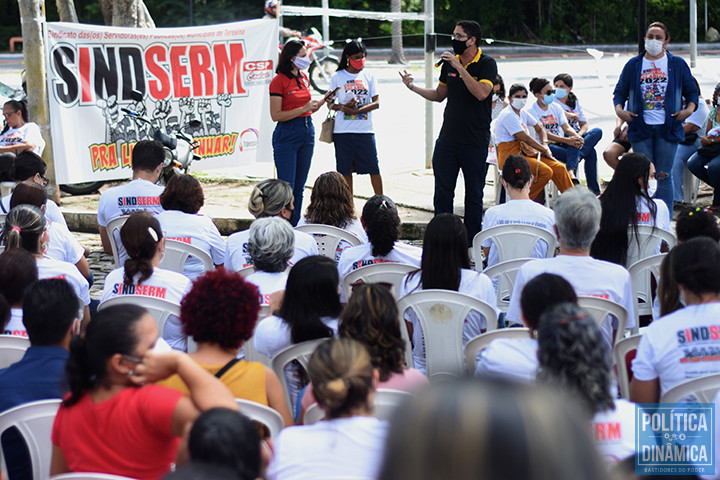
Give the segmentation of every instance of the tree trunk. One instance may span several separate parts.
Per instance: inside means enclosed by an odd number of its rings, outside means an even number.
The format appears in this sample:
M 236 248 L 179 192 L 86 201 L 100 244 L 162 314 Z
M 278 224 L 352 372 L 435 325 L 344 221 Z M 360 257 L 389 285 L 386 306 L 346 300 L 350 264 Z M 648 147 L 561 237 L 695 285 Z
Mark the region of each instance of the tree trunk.
M 112 26 L 131 27 L 138 27 L 138 4 L 137 0 L 113 0 L 112 21 Z
M 47 173 L 50 183 L 55 189 L 54 200 L 59 200 L 53 159 L 52 142 L 50 131 L 48 96 L 46 82 L 45 53 L 44 34 L 43 36 L 45 14 L 43 0 L 18 0 L 22 29 L 24 62 L 26 70 L 26 83 L 29 105 L 29 118 L 39 126 L 46 146 L 42 155 L 48 166 Z
M 78 19 L 75 8 L 73 0 L 56 0 L 56 5 L 59 13 L 60 21 L 65 22 L 78 23 Z
M 113 0 L 98 0 L 101 8 L 103 18 L 105 25 L 112 25 L 113 11 Z
M 139 25 L 140 28 L 155 28 L 156 26 L 143 0 L 139 0 L 139 6 L 141 21 Z
M 404 56 L 402 33 L 402 21 L 398 20 L 394 20 L 392 23 L 392 45 L 390 63 L 393 64 L 405 64 L 406 60 Z M 401 0 L 391 0 L 391 12 L 401 13 Z

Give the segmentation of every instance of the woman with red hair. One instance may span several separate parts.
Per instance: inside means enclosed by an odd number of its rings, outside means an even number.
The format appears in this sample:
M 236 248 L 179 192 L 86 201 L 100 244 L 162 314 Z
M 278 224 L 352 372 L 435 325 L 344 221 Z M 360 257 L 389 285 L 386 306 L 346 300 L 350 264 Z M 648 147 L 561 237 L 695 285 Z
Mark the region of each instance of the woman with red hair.
M 238 352 L 244 343 L 252 337 L 259 310 L 257 287 L 247 282 L 238 274 L 219 269 L 209 272 L 195 281 L 192 288 L 181 302 L 181 321 L 185 333 L 197 343 L 197 350 L 189 356 L 206 370 L 220 379 L 231 391 L 235 397 L 254 401 L 268 406 L 279 412 L 287 425 L 294 424 L 283 395 L 282 385 L 274 372 L 260 363 L 237 359 Z M 160 383 L 187 394 L 187 387 L 179 376 L 175 375 Z

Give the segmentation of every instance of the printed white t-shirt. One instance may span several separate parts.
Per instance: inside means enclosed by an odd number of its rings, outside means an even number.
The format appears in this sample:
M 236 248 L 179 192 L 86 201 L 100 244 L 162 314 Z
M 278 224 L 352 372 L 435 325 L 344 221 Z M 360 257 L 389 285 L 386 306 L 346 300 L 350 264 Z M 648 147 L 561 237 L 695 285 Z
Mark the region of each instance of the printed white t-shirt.
M 36 260 L 38 271 L 38 279 L 62 278 L 68 281 L 79 298 L 83 305 L 89 305 L 90 301 L 89 292 L 89 284 L 86 278 L 80 273 L 75 265 L 70 263 L 46 257 Z
M 45 215 L 46 219 L 52 221 L 52 222 L 61 224 L 67 228 L 67 223 L 58 205 L 52 199 L 47 199 L 47 202 L 45 206 Z M 3 197 L 0 201 L 1 205 L 0 208 L 0 212 L 7 213 L 10 211 L 12 193 Z
M 633 294 L 629 272 L 623 267 L 613 263 L 595 259 L 589 256 L 560 255 L 553 258 L 532 260 L 526 263 L 518 270 L 506 318 L 509 323 L 522 323 L 520 300 L 522 290 L 528 281 L 543 273 L 552 273 L 562 277 L 571 284 L 577 295 L 589 295 L 608 299 L 622 305 L 628 311 L 627 329 L 635 326 Z M 609 346 L 613 344 L 613 329 L 617 327 L 617 320 L 613 319 L 612 325 L 607 319 L 600 328 Z M 624 331 L 617 334 L 622 335 Z
M 253 264 L 252 260 L 247 250 L 247 246 L 249 239 L 249 229 L 232 234 L 228 237 L 226 249 L 225 268 L 234 271 L 238 271 Z M 315 240 L 312 236 L 300 231 L 294 230 L 295 242 L 293 256 L 289 259 L 288 264 L 292 266 L 305 257 L 319 254 L 317 244 Z
M 362 243 L 368 243 L 367 235 L 359 219 L 353 219 L 350 223 L 346 224 L 342 229 L 352 234 L 360 239 Z M 335 261 L 338 262 L 341 255 L 344 250 L 353 246 L 348 242 L 342 239 L 337 245 L 335 257 Z M 298 226 L 304 225 L 308 224 L 306 216 L 302 216 L 298 222 Z
M 338 263 L 338 270 L 340 281 L 350 272 L 364 266 L 380 263 L 400 263 L 417 266 L 419 269 L 422 256 L 422 248 L 399 242 L 395 242 L 392 250 L 386 256 L 375 256 L 372 254 L 373 246 L 371 243 L 363 244 L 346 249 L 342 254 Z M 346 302 L 344 291 L 341 291 L 341 302 Z
M 539 105 L 540 99 L 530 105 L 523 108 L 544 127 L 548 133 L 562 137 L 566 136 L 565 135 L 561 127 L 568 122 L 563 109 L 555 102 L 554 102 L 547 106 L 547 110 L 543 110 Z M 535 138 L 539 143 L 540 139 L 535 132 Z
M 329 90 L 333 91 L 336 87 L 340 87 L 337 93 L 337 101 L 341 104 L 347 104 L 353 100 L 357 100 L 357 109 L 372 102 L 372 98 L 377 95 L 375 77 L 365 68 L 355 75 L 345 70 L 339 70 L 331 77 Z M 334 133 L 373 133 L 372 112 L 350 115 L 338 111 L 335 117 Z
M 98 224 L 106 228 L 108 221 L 121 216 L 126 216 L 139 211 L 148 211 L 154 213 L 164 211 L 159 200 L 159 196 L 165 188 L 143 179 L 136 179 L 126 184 L 110 188 L 102 194 L 98 206 Z M 124 265 L 127 255 L 120 239 L 120 232 L 116 231 L 114 237 L 118 249 L 120 265 Z
M 67 228 L 61 224 L 52 222 L 48 222 L 48 231 L 49 237 L 48 244 L 48 248 L 45 254 L 47 257 L 73 264 L 73 265 L 80 261 L 84 254 L 85 250 Z
M 665 123 L 665 110 L 664 105 L 666 92 L 668 81 L 668 58 L 664 53 L 662 58 L 652 61 L 643 57 L 640 78 L 640 87 L 643 100 L 643 117 L 646 124 L 651 125 L 661 125 Z
M 135 275 L 132 285 L 124 285 L 124 268 L 118 268 L 109 273 L 106 277 L 101 299 L 101 303 L 108 299 L 123 295 L 139 295 L 164 299 L 179 305 L 182 299 L 192 286 L 191 281 L 183 275 L 175 272 L 155 267 L 151 276 L 141 284 L 137 285 L 140 274 Z M 166 322 L 162 336 L 173 349 L 186 351 L 186 338 L 182 330 L 182 325 L 178 317 L 171 315 Z
M 27 337 L 27 332 L 23 322 L 23 312 L 22 308 L 11 308 L 11 313 L 10 318 L 8 322 L 4 328 L 3 335 L 9 335 Z
M 708 121 L 709 109 L 707 105 L 704 100 L 700 97 L 696 110 L 685 120 L 685 124 L 689 123 L 695 125 L 699 127 L 699 130 L 695 132 L 701 135 L 706 132 L 705 131 L 706 126 Z
M 556 99 L 555 103 L 561 107 L 564 112 L 574 113 L 578 115 L 578 120 L 570 120 L 566 115 L 566 118 L 571 127 L 577 132 L 581 129 L 580 123 L 588 121 L 581 106 L 579 100 L 576 99 L 576 103 L 575 108 L 571 108 L 567 105 Z
M 474 297 L 487 303 L 494 308 L 497 316 L 498 311 L 496 307 L 496 294 L 491 281 L 486 275 L 472 270 L 462 269 L 458 292 Z M 404 320 L 413 324 L 413 355 L 414 367 L 426 374 L 425 342 L 421 324 L 415 313 L 411 308 L 404 312 Z M 481 334 L 486 327 L 486 318 L 478 312 L 473 310 L 468 313 L 463 328 L 463 346 L 472 338 Z M 401 283 L 398 294 L 400 298 L 412 292 L 422 290 L 421 279 L 421 272 L 406 275 Z
M 272 272 L 257 271 L 246 277 L 245 280 L 257 286 L 260 294 L 260 305 L 268 305 L 270 296 L 273 293 L 280 290 L 285 290 L 289 271 L 286 271 L 270 273 Z
M 537 226 L 546 230 L 554 235 L 553 227 L 555 220 L 554 212 L 550 209 L 531 200 L 519 199 L 511 200 L 506 203 L 491 207 L 485 213 L 483 221 L 483 230 L 499 225 L 514 224 L 520 224 Z M 488 255 L 488 267 L 497 264 L 499 260 L 498 252 L 493 240 L 487 239 L 482 243 L 482 247 L 490 247 Z M 548 245 L 542 240 L 535 245 L 532 256 L 536 258 L 546 258 Z
M 40 129 L 38 125 L 32 122 L 27 122 L 19 128 L 10 128 L 0 136 L 0 146 L 6 147 L 24 143 L 28 143 L 36 146 L 31 150 L 39 155 L 40 155 L 44 149 L 46 144 L 42 137 Z
M 501 378 L 530 383 L 534 381 L 538 370 L 538 359 L 537 355 L 538 345 L 535 339 L 529 337 L 525 339 L 515 339 L 499 338 L 494 340 L 484 349 L 477 353 L 475 376 Z
M 591 426 L 591 432 L 600 453 L 611 466 L 635 454 L 635 404 L 623 399 L 616 399 L 615 404 L 615 410 L 608 410 L 597 413 L 594 417 Z
M 383 459 L 388 426 L 386 421 L 371 417 L 356 416 L 322 421 L 309 425 L 288 427 L 282 430 L 275 441 L 275 454 L 268 468 L 268 480 L 314 480 L 324 478 L 339 478 L 343 476 L 355 478 L 377 478 Z
M 641 338 L 635 358 L 632 363 L 633 377 L 641 381 L 659 380 L 661 395 L 674 386 L 682 382 L 702 376 L 720 372 L 720 303 L 707 303 L 709 304 L 691 305 L 655 320 L 646 328 Z
M 529 127 L 533 127 L 539 123 L 526 109 L 520 110 L 518 115 L 509 104 L 500 114 L 494 122 L 495 126 L 494 129 L 495 139 L 497 146 L 501 143 L 515 141 L 515 134 L 523 131 L 531 135 L 535 135 L 530 133 Z
M 210 254 L 215 265 L 222 265 L 225 260 L 225 243 L 211 218 L 200 214 L 190 214 L 177 210 L 161 211 L 157 216 L 163 232 L 163 236 L 167 239 L 177 240 L 197 247 Z M 201 261 L 191 256 L 185 263 L 183 274 L 192 281 L 206 272 Z

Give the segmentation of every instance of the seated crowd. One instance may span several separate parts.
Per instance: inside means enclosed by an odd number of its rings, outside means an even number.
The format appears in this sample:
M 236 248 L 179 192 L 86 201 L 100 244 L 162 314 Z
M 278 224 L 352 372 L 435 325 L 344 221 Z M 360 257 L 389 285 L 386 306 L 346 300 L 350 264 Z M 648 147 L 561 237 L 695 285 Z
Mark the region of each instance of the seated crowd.
M 61 399 L 52 429 L 50 473 L 95 472 L 140 479 L 178 478 L 273 479 L 357 478 L 372 479 L 500 478 L 606 479 L 617 465 L 635 455 L 635 403 L 656 403 L 673 387 L 687 380 L 720 372 L 720 340 L 691 332 L 716 328 L 714 314 L 720 312 L 720 230 L 711 211 L 691 207 L 677 218 L 677 247 L 651 237 L 650 255 L 657 254 L 657 294 L 638 303 L 629 271 L 641 228 L 671 231 L 667 204 L 654 199 L 654 167 L 645 155 L 629 153 L 620 159 L 605 192 L 573 186 L 579 160 L 596 161 L 582 145 L 588 122 L 576 115 L 550 149 L 540 128 L 537 139 L 508 129 L 497 149 L 503 154 L 502 181 L 510 201 L 488 209 L 484 230 L 519 224 L 531 225 L 551 235 L 558 248 L 539 238 L 523 256 L 510 288 L 497 272 L 509 259 L 494 236 L 470 246 L 462 219 L 452 214 L 439 214 L 428 223 L 421 248 L 400 241 L 400 218 L 396 204 L 384 194 L 368 199 L 358 218 L 346 182 L 337 172 L 320 175 L 301 222 L 306 226 L 324 223 L 354 235 L 321 257 L 317 237 L 291 228 L 294 198 L 289 184 L 272 178 L 254 186 L 248 208 L 256 218 L 250 227 L 223 240 L 210 218 L 198 213 L 205 200 L 201 184 L 190 176 L 174 176 L 164 190 L 154 184 L 162 161 L 155 142 L 138 142 L 133 153 L 134 180 L 104 192 L 97 217 L 105 253 L 118 249 L 121 265 L 107 274 L 99 304 L 89 299 L 91 277 L 84 251 L 62 223 L 54 221 L 47 196 L 32 178 L 17 184 L 0 237 L 5 250 L 0 256 L 0 315 L 5 335 L 28 337 L 29 346 L 20 360 L 0 371 L 0 413 L 36 400 Z M 30 478 L 29 452 L 19 431 L 0 432 L 9 480 Z M 177 272 L 163 264 L 171 240 L 196 246 L 209 255 L 214 270 L 192 257 Z M 437 383 L 431 361 L 441 356 L 467 358 L 459 377 L 476 377 Z M 398 300 L 420 295 L 443 294 L 469 305 L 458 319 L 439 296 L 426 312 L 418 303 L 398 309 Z M 641 325 L 639 345 L 631 365 L 613 365 L 613 346 Z M 564 186 L 551 210 L 530 200 L 538 194 L 533 173 Z M 381 282 L 343 282 L 347 275 L 381 269 L 386 264 L 404 264 L 406 273 L 386 273 Z M 537 115 L 571 107 L 547 104 L 549 81 L 532 80 Z M 568 167 L 527 158 L 516 139 L 566 161 Z M 600 297 L 619 310 L 596 317 L 582 306 L 587 297 Z M 708 358 L 687 363 L 681 338 L 699 343 Z M 437 343 L 425 317 L 454 331 L 457 338 Z M 616 370 L 630 368 L 629 398 L 620 398 Z M 572 90 L 572 77 L 557 76 L 555 90 Z M 480 350 L 471 350 L 479 336 L 498 335 Z M 510 87 L 511 108 L 528 91 Z M 479 253 L 473 268 L 469 251 L 482 252 L 489 269 L 485 274 Z M 399 404 L 387 418 L 386 401 Z M 279 426 L 256 413 L 258 409 L 275 418 Z M 121 215 L 125 223 L 113 231 L 113 220 Z M 654 313 L 640 316 L 639 305 Z

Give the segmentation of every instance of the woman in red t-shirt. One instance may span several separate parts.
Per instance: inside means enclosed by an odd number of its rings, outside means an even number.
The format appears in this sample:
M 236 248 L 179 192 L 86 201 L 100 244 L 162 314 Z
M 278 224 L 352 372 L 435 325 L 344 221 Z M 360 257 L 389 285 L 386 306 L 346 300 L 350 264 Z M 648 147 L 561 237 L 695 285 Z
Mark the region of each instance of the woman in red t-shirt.
M 275 77 L 270 84 L 270 111 L 272 120 L 278 122 L 272 137 L 274 159 L 278 178 L 287 181 L 293 189 L 294 199 L 294 209 L 291 219 L 292 226 L 297 225 L 302 209 L 303 192 L 308 175 L 314 148 L 315 132 L 311 115 L 321 107 L 331 92 L 328 92 L 321 101 L 312 100 L 309 88 L 309 78 L 301 71 L 308 68 L 311 62 L 306 49 L 302 41 L 293 39 L 285 44 L 280 55 Z
M 93 472 L 113 474 L 144 480 L 159 479 L 167 473 L 175 459 L 180 439 L 186 429 L 201 412 L 215 407 L 238 408 L 228 388 L 183 353 L 176 351 L 157 352 L 154 347 L 158 339 L 158 329 L 152 316 L 142 307 L 131 305 L 104 308 L 88 325 L 85 338 L 76 337 L 72 340 L 66 369 L 70 392 L 57 413 L 52 432 L 53 449 L 50 475 L 72 472 Z M 165 387 L 144 384 L 166 378 L 176 372 L 189 388 L 189 397 Z

